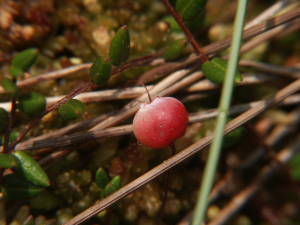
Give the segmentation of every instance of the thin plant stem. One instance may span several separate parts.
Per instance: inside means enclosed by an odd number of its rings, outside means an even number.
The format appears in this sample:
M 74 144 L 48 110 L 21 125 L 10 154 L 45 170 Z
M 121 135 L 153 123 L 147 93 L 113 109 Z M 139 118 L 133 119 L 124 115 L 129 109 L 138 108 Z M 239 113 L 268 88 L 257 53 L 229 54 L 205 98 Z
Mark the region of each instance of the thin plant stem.
M 79 94 L 84 91 L 91 88 L 93 89 L 97 87 L 94 83 L 93 81 L 90 81 L 85 84 L 71 93 L 60 100 L 54 104 L 48 107 L 47 108 L 42 114 L 36 117 L 29 123 L 15 140 L 9 145 L 8 150 L 12 151 L 15 146 L 32 128 L 46 115 L 52 111 L 56 109 L 61 105 L 65 103 Z M 115 68 L 115 66 L 112 70 L 112 75 L 114 75 L 126 69 L 136 65 L 140 65 L 152 60 L 156 57 L 161 56 L 159 55 L 163 54 L 164 50 L 163 50 L 151 55 L 143 57 L 137 59 L 123 64 L 119 67 Z
M 5 136 L 3 148 L 3 153 L 6 154 L 11 154 L 11 151 L 9 151 L 9 141 L 10 135 L 12 128 L 15 115 L 16 111 L 17 104 L 16 103 L 16 99 L 13 95 L 11 102 L 11 110 L 9 119 L 7 123 L 5 134 Z M 0 170 L 0 186 L 2 182 L 3 172 L 4 174 L 4 170 L 2 167 Z M 17 79 L 13 78 L 13 81 L 16 86 L 16 80 Z
M 239 0 L 237 10 L 234 28 L 232 43 L 229 56 L 229 60 L 226 72 L 226 75 L 224 83 L 224 88 L 222 89 L 221 100 L 219 106 L 219 113 L 213 141 L 210 149 L 207 163 L 205 167 L 204 172 L 203 178 L 201 184 L 200 193 L 198 197 L 193 220 L 192 225 L 199 225 L 203 221 L 206 211 L 208 199 L 213 183 L 219 158 L 223 137 L 224 130 L 227 119 L 228 110 L 229 110 L 234 82 L 235 75 L 236 71 L 242 34 L 245 14 L 246 12 L 247 1 L 243 0 Z
M 187 38 L 190 42 L 194 49 L 196 53 L 199 57 L 203 63 L 208 61 L 208 59 L 205 54 L 203 50 L 200 47 L 198 43 L 197 43 L 188 29 L 185 25 L 181 16 L 178 12 L 176 12 L 169 2 L 168 0 L 161 0 L 165 5 L 170 13 L 174 18 L 178 24 L 182 31 L 183 31 Z
M 157 224 L 159 224 L 161 220 L 164 210 L 166 204 L 167 196 L 169 188 L 169 183 L 171 174 L 171 170 L 168 170 L 166 175 L 165 184 L 164 194 L 163 201 L 159 214 L 157 218 Z M 172 151 L 172 155 L 173 157 L 176 153 L 175 143 L 173 141 L 170 145 Z

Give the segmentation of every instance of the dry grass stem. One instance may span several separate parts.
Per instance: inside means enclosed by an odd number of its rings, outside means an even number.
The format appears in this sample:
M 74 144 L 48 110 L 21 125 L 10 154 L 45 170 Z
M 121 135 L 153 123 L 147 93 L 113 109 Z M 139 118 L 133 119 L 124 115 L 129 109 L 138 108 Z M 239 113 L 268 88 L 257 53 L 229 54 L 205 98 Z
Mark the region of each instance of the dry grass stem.
M 32 150 L 44 148 L 51 148 L 58 147 L 67 146 L 100 139 L 108 137 L 124 135 L 128 134 L 133 132 L 132 125 L 128 125 L 119 127 L 114 127 L 98 131 L 93 131 L 72 135 L 61 137 L 59 137 L 67 133 L 80 131 L 80 128 L 84 127 L 86 129 L 97 122 L 93 121 L 91 124 L 90 120 L 87 124 L 83 122 L 75 126 L 71 125 L 67 129 L 63 128 L 59 130 L 25 141 L 16 145 L 15 150 L 17 151 Z M 206 111 L 195 113 L 191 113 L 189 119 L 190 123 L 200 122 L 208 119 L 215 118 L 218 114 L 218 109 L 211 109 Z M 250 103 L 232 106 L 229 112 L 229 115 L 236 115 L 244 112 L 260 104 L 265 101 L 259 101 Z M 285 105 L 296 104 L 300 102 L 300 94 L 298 94 L 297 102 L 292 102 L 288 99 L 295 96 L 290 96 L 285 99 L 280 105 Z M 109 116 L 103 115 L 96 119 L 103 120 Z M 267 145 L 270 142 L 266 141 Z M 284 103 L 287 102 L 287 104 Z
M 239 66 L 251 68 L 258 71 L 267 73 L 286 77 L 290 77 L 296 79 L 298 79 L 300 76 L 300 68 L 288 67 L 284 67 L 276 66 L 264 63 L 254 61 L 250 60 L 240 60 L 239 62 Z
M 55 71 L 50 72 L 46 73 L 20 81 L 17 82 L 17 86 L 20 88 L 27 86 L 30 86 L 39 83 L 49 81 L 49 80 L 61 78 L 74 73 L 82 70 L 86 70 L 90 68 L 92 64 L 90 63 L 85 63 L 87 64 L 82 64 L 73 66 Z M 5 91 L 3 87 L 0 87 L 0 94 L 5 93 Z
M 128 93 L 122 89 L 107 90 L 90 92 L 82 93 L 73 98 L 77 99 L 84 103 L 87 103 L 104 101 L 135 98 L 145 93 L 145 89 L 142 87 L 135 87 L 133 88 L 128 88 Z M 202 75 L 200 77 L 197 73 L 197 80 L 192 80 L 195 78 L 189 78 L 184 81 L 190 84 L 196 83 L 182 91 L 186 92 L 207 91 L 215 90 L 220 88 L 220 85 L 215 84 L 211 82 L 207 79 L 195 83 L 198 80 L 203 77 L 202 72 L 197 72 Z M 252 74 L 244 74 L 243 82 L 239 85 L 246 85 L 257 84 L 265 82 L 276 78 L 269 75 L 261 74 Z M 46 97 L 47 105 L 48 107 L 55 103 L 59 100 L 65 96 L 56 96 L 54 97 Z M 180 84 L 176 84 L 172 87 L 173 91 L 170 92 L 174 93 L 189 85 L 181 82 Z M 11 109 L 11 105 L 8 101 L 0 104 L 0 106 L 8 111 L 12 110 Z M 281 69 L 279 74 L 287 74 L 293 76 L 293 69 L 287 70 Z M 267 66 L 262 66 L 259 64 L 253 63 L 253 67 L 257 67 L 261 66 L 261 68 L 267 70 Z M 148 90 L 152 90 L 153 86 L 147 86 Z M 166 94 L 160 94 L 160 96 L 166 96 Z M 291 72 L 290 74 L 281 72 Z M 274 68 L 270 66 L 274 71 L 276 67 Z M 250 61 L 248 65 L 252 63 L 251 62 Z
M 282 0 L 284 1 L 279 1 L 260 14 L 250 21 L 245 25 L 244 30 L 245 30 L 258 24 L 268 19 L 273 16 L 283 8 L 289 4 L 295 1 L 293 0 Z

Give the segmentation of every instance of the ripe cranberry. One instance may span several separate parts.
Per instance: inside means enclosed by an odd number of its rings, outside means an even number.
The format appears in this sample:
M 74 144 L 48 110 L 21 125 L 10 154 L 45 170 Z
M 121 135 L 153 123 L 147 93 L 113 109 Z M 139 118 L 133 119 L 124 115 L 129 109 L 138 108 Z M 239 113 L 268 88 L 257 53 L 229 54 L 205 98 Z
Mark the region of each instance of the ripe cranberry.
M 174 98 L 170 97 L 156 97 L 152 102 L 148 103 L 142 103 L 139 110 L 135 116 L 133 122 L 133 130 L 136 137 L 140 143 L 146 146 L 157 149 L 164 148 L 171 145 L 174 141 L 183 136 L 186 130 L 188 123 L 188 117 L 189 115 L 184 106 L 180 101 Z

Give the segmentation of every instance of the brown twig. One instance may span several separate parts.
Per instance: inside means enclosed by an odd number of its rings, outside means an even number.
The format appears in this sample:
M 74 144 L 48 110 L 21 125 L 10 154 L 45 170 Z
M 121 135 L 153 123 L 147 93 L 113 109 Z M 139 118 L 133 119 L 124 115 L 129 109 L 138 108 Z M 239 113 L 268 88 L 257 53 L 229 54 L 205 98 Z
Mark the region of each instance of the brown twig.
M 284 68 L 286 67 L 281 67 L 268 64 L 260 62 L 258 62 L 250 60 L 240 60 L 239 62 L 239 66 L 244 67 L 250 68 L 263 72 L 274 75 L 277 75 L 286 77 L 290 77 L 296 79 L 300 78 L 300 69 L 298 68 L 290 67 Z
M 199 57 L 203 63 L 208 61 L 208 59 L 205 54 L 203 50 L 200 47 L 198 43 L 197 43 L 188 29 L 185 25 L 181 16 L 178 12 L 176 12 L 169 2 L 168 0 L 161 0 L 164 4 L 168 10 L 169 12 L 174 18 L 183 32 L 184 33 L 191 44 L 193 46 L 194 50 Z
M 266 10 L 261 13 L 261 14 L 257 16 L 246 24 L 244 29 L 247 29 L 264 21 L 268 19 L 274 15 L 287 5 L 293 2 L 293 0 L 286 0 L 282 1 L 279 1 L 277 2 Z
M 211 134 L 200 140 L 184 150 L 172 157 L 165 161 L 161 164 L 146 173 L 122 188 L 113 194 L 109 196 L 102 201 L 96 204 L 90 208 L 84 211 L 67 222 L 65 225 L 78 224 L 84 221 L 94 215 L 98 213 L 108 207 L 112 204 L 123 198 L 150 181 L 168 170 L 184 160 L 210 144 L 213 137 L 213 132 Z M 248 121 L 270 107 L 282 100 L 296 91 L 300 90 L 300 78 L 278 92 L 273 96 L 267 99 L 264 104 L 260 104 L 237 117 L 228 123 L 225 128 L 224 135 L 227 134 L 244 123 Z
M 95 140 L 109 136 L 115 136 L 124 135 L 130 133 L 128 127 L 128 130 L 116 129 L 119 127 L 115 127 L 101 131 L 93 131 L 80 134 L 61 137 L 61 136 L 79 131 L 83 129 L 87 129 L 95 125 L 112 115 L 114 113 L 109 113 L 109 114 L 101 116 L 98 118 L 72 125 L 53 132 L 36 137 L 16 145 L 15 150 L 17 151 L 32 150 L 37 149 L 71 145 L 77 143 L 81 143 L 81 141 L 90 141 Z M 204 121 L 208 119 L 215 118 L 218 114 L 218 109 L 211 109 L 209 110 L 195 113 L 191 113 L 189 117 L 189 122 L 192 123 Z M 261 101 L 255 102 L 233 106 L 229 109 L 228 115 L 236 115 L 244 112 L 262 103 L 265 100 Z M 286 98 L 286 99 L 282 101 L 280 105 L 287 105 L 298 104 L 300 101 L 300 94 L 296 94 Z M 80 139 L 76 139 L 78 135 L 81 136 Z

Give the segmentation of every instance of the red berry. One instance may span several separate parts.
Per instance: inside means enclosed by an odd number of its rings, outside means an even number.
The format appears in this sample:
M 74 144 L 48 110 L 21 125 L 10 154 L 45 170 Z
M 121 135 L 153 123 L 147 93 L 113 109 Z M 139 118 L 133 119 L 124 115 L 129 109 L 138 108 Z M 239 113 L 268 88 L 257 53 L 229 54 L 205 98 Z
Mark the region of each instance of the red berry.
M 157 149 L 164 148 L 171 145 L 173 142 L 184 135 L 188 124 L 188 117 L 189 115 L 184 106 L 180 101 L 174 98 L 170 97 L 157 97 L 150 103 L 142 103 L 139 110 L 135 116 L 133 122 L 133 130 L 136 137 L 140 143 L 146 146 Z

